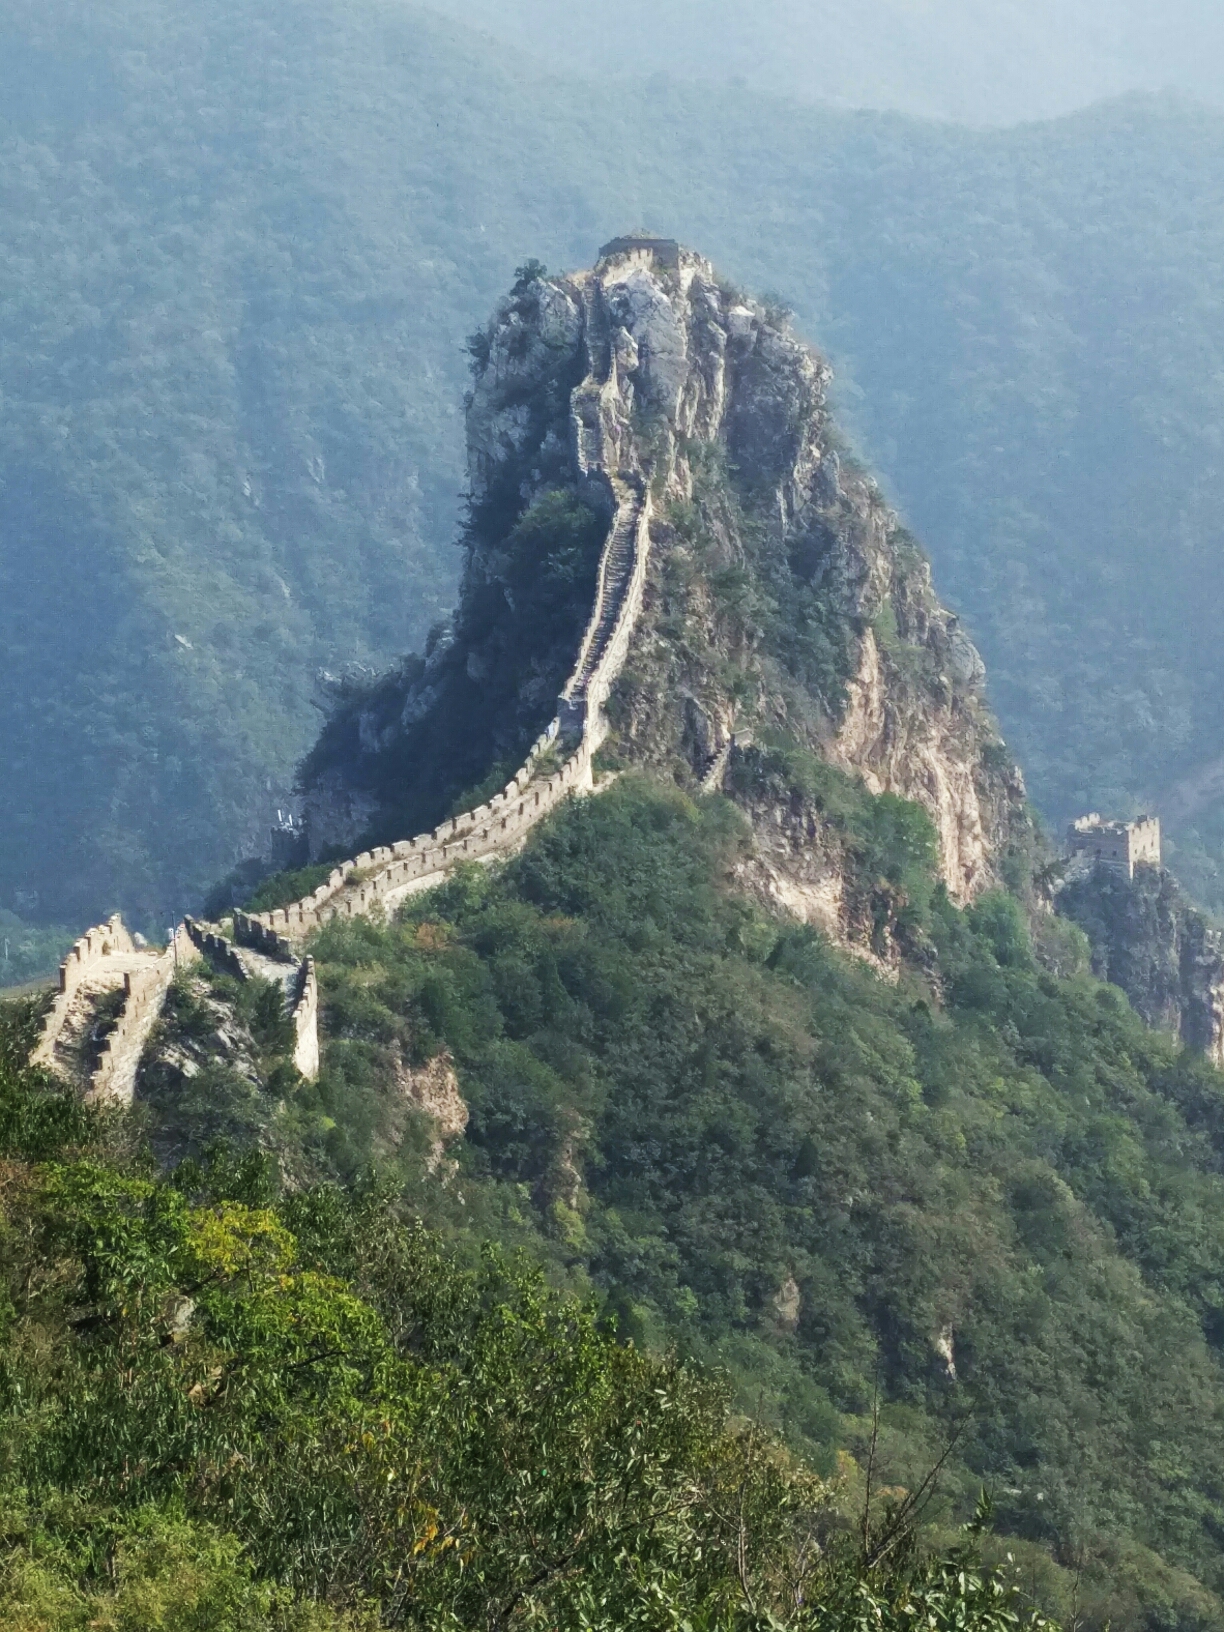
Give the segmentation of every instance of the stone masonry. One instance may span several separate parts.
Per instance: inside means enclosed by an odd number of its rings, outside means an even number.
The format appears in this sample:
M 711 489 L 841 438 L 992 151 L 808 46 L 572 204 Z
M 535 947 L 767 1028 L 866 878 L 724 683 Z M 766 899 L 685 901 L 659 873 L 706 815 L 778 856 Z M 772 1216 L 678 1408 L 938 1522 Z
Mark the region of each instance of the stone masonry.
M 1068 850 L 1072 856 L 1083 856 L 1095 863 L 1117 871 L 1132 879 L 1137 865 L 1157 866 L 1161 866 L 1161 846 L 1159 817 L 1145 815 L 1132 822 L 1104 820 L 1098 813 L 1092 812 L 1073 821 L 1067 831 Z
M 573 392 L 570 419 L 573 457 L 584 481 L 601 486 L 611 500 L 612 519 L 598 567 L 595 599 L 571 675 L 558 700 L 557 712 L 510 783 L 488 803 L 445 822 L 434 831 L 369 851 L 338 867 L 312 895 L 285 908 L 256 915 L 234 913 L 234 937 L 244 945 L 267 948 L 270 940 L 295 943 L 330 919 L 392 910 L 411 894 L 440 883 L 454 866 L 465 861 L 490 861 L 519 847 L 530 830 L 569 796 L 593 789 L 592 759 L 608 732 L 603 707 L 624 662 L 642 602 L 650 547 L 651 500 L 648 471 L 641 466 L 632 426 L 632 393 L 625 378 L 627 349 L 610 343 L 607 286 L 658 251 L 655 240 L 606 245 L 597 270 L 576 277 L 583 303 L 586 374 Z M 700 258 L 665 245 L 664 261 L 704 266 Z M 543 775 L 540 768 L 560 756 L 560 767 Z

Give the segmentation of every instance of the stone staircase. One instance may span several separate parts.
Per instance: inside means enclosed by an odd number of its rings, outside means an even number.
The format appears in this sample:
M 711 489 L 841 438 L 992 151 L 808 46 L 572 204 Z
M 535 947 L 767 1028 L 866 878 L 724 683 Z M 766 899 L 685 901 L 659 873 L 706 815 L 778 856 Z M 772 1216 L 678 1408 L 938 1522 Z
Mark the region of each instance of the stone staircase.
M 87 1100 L 130 1104 L 134 1095 L 137 1067 L 145 1044 L 159 1016 L 176 969 L 197 955 L 181 925 L 164 951 L 150 948 L 129 935 L 118 914 L 79 938 L 59 968 L 59 990 L 45 1018 L 40 1038 L 31 1055 L 31 1064 L 46 1066 L 78 1085 Z M 109 1010 L 114 999 L 119 998 L 118 1008 Z
M 731 738 L 708 760 L 700 781 L 700 792 L 705 793 L 714 792 L 721 788 L 735 740 Z
M 620 500 L 599 569 L 595 606 L 573 675 L 562 695 L 567 699 L 585 698 L 591 679 L 606 653 L 622 610 L 637 558 L 638 539 L 643 507 L 643 494 L 630 489 L 618 495 Z M 625 488 L 619 481 L 616 487 Z
M 558 712 L 515 777 L 489 803 L 451 819 L 432 832 L 376 849 L 341 865 L 312 896 L 262 915 L 234 914 L 235 937 L 241 944 L 283 955 L 271 942 L 283 942 L 286 949 L 328 920 L 393 910 L 409 893 L 438 884 L 459 861 L 490 861 L 519 847 L 530 829 L 567 797 L 592 789 L 592 758 L 604 735 L 603 707 L 626 653 L 642 600 L 649 549 L 650 496 L 643 475 L 617 467 L 629 417 L 617 385 L 615 355 L 599 272 L 582 281 L 586 375 L 571 394 L 570 415 L 573 459 L 583 480 L 599 486 L 613 513 L 598 569 L 594 602 L 572 673 L 558 700 Z M 541 777 L 535 763 L 560 749 L 561 768 Z

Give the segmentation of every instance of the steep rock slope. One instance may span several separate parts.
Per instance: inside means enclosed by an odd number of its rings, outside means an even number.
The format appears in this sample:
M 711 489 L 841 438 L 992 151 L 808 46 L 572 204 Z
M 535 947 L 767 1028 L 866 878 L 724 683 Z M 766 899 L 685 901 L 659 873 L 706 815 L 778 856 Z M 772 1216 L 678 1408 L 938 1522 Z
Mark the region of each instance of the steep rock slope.
M 1082 928 L 1091 943 L 1093 973 L 1123 989 L 1138 1013 L 1149 1025 L 1170 1031 L 1218 1065 L 1224 1065 L 1224 934 L 1193 906 L 1168 869 L 1139 866 L 1132 880 L 1100 866 L 1070 878 L 1056 895 L 1057 910 Z
M 868 920 L 844 907 L 849 853 L 845 807 L 855 787 L 912 801 L 928 813 L 933 833 L 913 828 L 916 848 L 932 840 L 949 894 L 968 901 L 998 877 L 1005 854 L 1031 840 L 1022 784 L 983 705 L 981 658 L 933 593 L 928 565 L 869 476 L 846 457 L 827 407 L 828 365 L 790 334 L 785 318 L 721 282 L 708 261 L 667 241 L 630 239 L 608 245 L 593 271 L 550 280 L 530 265 L 473 346 L 474 382 L 467 409 L 471 493 L 466 568 L 452 625 L 435 631 L 426 656 L 344 700 L 304 768 L 307 824 L 313 855 L 403 839 L 501 785 L 554 712 L 564 732 L 575 724 L 570 690 L 556 703 L 578 649 L 596 651 L 598 628 L 582 632 L 593 604 L 618 615 L 615 576 L 629 561 L 616 533 L 646 517 L 646 595 L 608 711 L 614 734 L 604 761 L 664 768 L 687 787 L 722 785 L 749 810 L 762 843 L 750 879 L 804 917 L 859 939 Z M 880 940 L 880 903 L 867 913 Z M 901 891 L 882 914 L 905 908 Z
M 1177 873 L 1220 905 L 1219 674 L 1221 467 L 1212 440 L 1221 416 L 1221 117 L 1164 99 L 1121 102 L 1053 125 L 990 134 L 766 101 L 742 89 L 562 80 L 397 0 L 205 0 L 190 9 L 166 0 L 14 0 L 5 10 L 0 92 L 7 225 L 0 306 L 0 639 L 13 682 L 0 699 L 0 756 L 21 797 L 0 805 L 0 907 L 76 932 L 118 907 L 145 932 L 165 926 L 240 856 L 259 849 L 319 724 L 310 704 L 315 674 L 355 659 L 379 668 L 416 644 L 453 599 L 455 498 L 462 483 L 463 342 L 528 252 L 559 266 L 582 264 L 617 223 L 652 221 L 702 245 L 739 278 L 781 293 L 840 359 L 840 400 L 935 559 L 941 592 L 968 615 L 991 668 L 992 695 L 1039 803 L 1053 816 L 1160 806 L 1178 784 Z

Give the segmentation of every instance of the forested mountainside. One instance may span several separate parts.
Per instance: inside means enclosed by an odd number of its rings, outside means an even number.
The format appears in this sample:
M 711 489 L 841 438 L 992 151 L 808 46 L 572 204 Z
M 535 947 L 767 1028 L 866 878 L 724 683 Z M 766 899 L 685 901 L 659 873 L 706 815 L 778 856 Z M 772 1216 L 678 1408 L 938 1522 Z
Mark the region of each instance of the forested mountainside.
M 754 884 L 835 935 L 884 951 L 895 927 L 886 891 L 851 908 L 845 860 L 824 819 L 841 780 L 899 800 L 914 800 L 934 829 L 938 871 L 956 901 L 972 900 L 1036 845 L 1021 780 L 982 702 L 983 661 L 932 589 L 929 566 L 870 476 L 849 460 L 827 402 L 829 366 L 791 333 L 787 317 L 726 284 L 709 261 L 672 241 L 615 240 L 592 270 L 553 278 L 533 263 L 472 342 L 473 384 L 466 403 L 470 505 L 458 610 L 427 654 L 344 698 L 302 769 L 306 837 L 311 855 L 347 855 L 427 830 L 502 789 L 544 729 L 553 734 L 549 753 L 564 761 L 582 736 L 596 752 L 596 771 L 627 763 L 660 769 L 689 787 L 729 787 L 773 842 Z M 592 668 L 606 676 L 599 697 L 569 684 Z
M 1218 421 L 1221 119 L 1165 100 L 1132 100 L 1051 125 L 988 135 L 771 103 L 742 90 L 593 84 L 551 77 L 407 6 L 207 0 L 187 11 L 150 0 L 99 8 L 55 0 L 8 8 L 0 60 L 6 235 L 0 307 L 0 632 L 10 677 L 0 704 L 0 755 L 21 797 L 0 808 L 0 906 L 27 919 L 84 923 L 119 905 L 148 928 L 189 905 L 240 855 L 258 851 L 314 732 L 317 671 L 386 663 L 417 647 L 454 596 L 466 337 L 525 259 L 581 266 L 608 234 L 645 222 L 703 246 L 729 276 L 778 293 L 835 359 L 842 410 L 935 560 L 942 591 L 989 660 L 993 705 L 1046 813 L 1157 802 L 1172 819 L 1173 863 L 1201 897 L 1215 901 L 1224 822 L 1215 786 L 1220 482 L 1211 429 Z
M 721 1368 L 740 1407 L 819 1472 L 915 1493 L 940 1462 L 939 1497 L 924 1515 L 929 1544 L 971 1515 L 983 1484 L 1029 1595 L 1078 1624 L 1136 1628 L 1224 1626 L 1218 1470 L 1224 1421 L 1224 1339 L 1217 1308 L 1224 1242 L 1219 1146 L 1224 1075 L 1139 1020 L 1116 989 L 1092 979 L 1083 935 L 1050 912 L 1019 782 L 980 699 L 981 661 L 934 596 L 926 563 L 864 472 L 840 454 L 824 394 L 828 372 L 771 310 L 721 282 L 707 261 L 668 244 L 611 250 L 593 271 L 549 278 L 529 266 L 477 336 L 468 419 L 473 501 L 461 608 L 431 654 L 344 701 L 311 759 L 308 810 L 356 841 L 489 798 L 551 709 L 618 547 L 620 506 L 642 506 L 645 586 L 601 728 L 588 797 L 564 801 L 493 869 L 454 859 L 442 887 L 304 929 L 322 987 L 322 1070 L 308 1083 L 287 1068 L 288 1036 L 257 1022 L 258 1002 L 205 965 L 180 979 L 141 1067 L 136 1096 L 162 1164 L 203 1163 L 217 1146 L 264 1152 L 290 1194 L 370 1172 L 462 1253 L 491 1238 L 536 1258 L 560 1286 L 593 1298 L 619 1340 Z M 563 695 L 554 752 L 569 755 Z M 598 501 L 614 472 L 617 515 Z
M 529 262 L 472 343 L 467 565 L 459 612 L 429 656 L 345 697 L 311 765 L 333 820 L 348 790 L 352 822 L 394 825 L 425 806 L 416 762 L 460 810 L 487 795 L 551 707 L 556 729 L 501 797 L 501 812 L 556 784 L 548 755 L 587 773 L 484 866 L 459 859 L 476 818 L 453 822 L 439 887 L 367 899 L 365 865 L 347 915 L 296 927 L 319 987 L 321 1060 L 302 1067 L 284 990 L 238 957 L 239 912 L 177 966 L 136 1068 L 134 1106 L 92 1104 L 29 1060 L 43 1033 L 36 1003 L 0 1014 L 0 1512 L 0 1610 L 17 1625 L 283 1629 L 703 1626 L 714 1632 L 1012 1632 L 1048 1611 L 1093 1630 L 1224 1629 L 1224 1323 L 1224 1074 L 1143 1021 L 1089 970 L 1084 936 L 1048 910 L 1043 857 L 1014 767 L 982 702 L 982 662 L 935 595 L 921 550 L 837 439 L 823 365 L 786 323 L 675 244 L 628 244 L 587 272 L 549 277 Z M 575 688 L 596 648 L 605 688 Z
M 823 1479 L 765 1429 L 732 1411 L 725 1381 L 685 1362 L 652 1354 L 618 1337 L 613 1312 L 549 1287 L 539 1271 L 488 1244 L 477 1262 L 427 1231 L 384 1185 L 316 1186 L 280 1197 L 259 1155 L 212 1154 L 155 1177 L 124 1125 L 96 1115 L 21 1062 L 38 1028 L 29 1009 L 0 1014 L 0 1289 L 0 1408 L 4 1453 L 0 1463 L 0 1618 L 23 1632 L 360 1632 L 546 1626 L 572 1632 L 699 1626 L 713 1632 L 843 1632 L 855 1628 L 1039 1632 L 1044 1626 L 1007 1565 L 982 1567 L 983 1502 L 966 1533 L 935 1549 L 915 1545 L 923 1498 L 886 1491 L 850 1462 Z

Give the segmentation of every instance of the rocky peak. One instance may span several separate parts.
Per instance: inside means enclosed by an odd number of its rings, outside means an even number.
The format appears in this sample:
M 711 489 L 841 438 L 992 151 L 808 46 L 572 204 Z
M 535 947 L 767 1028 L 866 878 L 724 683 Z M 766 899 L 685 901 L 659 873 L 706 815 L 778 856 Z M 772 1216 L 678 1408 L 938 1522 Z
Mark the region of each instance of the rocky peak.
M 505 777 L 554 712 L 608 560 L 604 537 L 628 490 L 638 493 L 648 515 L 650 556 L 644 603 L 608 707 L 610 762 L 652 766 L 693 787 L 721 785 L 748 811 L 762 844 L 751 882 L 798 912 L 845 931 L 845 855 L 821 799 L 786 770 L 797 752 L 838 771 L 873 795 L 893 794 L 922 806 L 934 827 L 939 869 L 953 898 L 967 901 L 996 879 L 1000 855 L 1028 834 L 1023 785 L 982 703 L 983 664 L 969 639 L 934 594 L 928 564 L 868 474 L 848 455 L 829 414 L 830 366 L 792 333 L 786 316 L 730 287 L 704 258 L 673 244 L 615 240 L 590 270 L 551 278 L 528 266 L 472 346 L 474 380 L 467 404 L 470 486 L 466 565 L 457 612 L 430 650 L 343 707 L 304 772 L 314 851 L 368 837 L 388 842 L 437 820 L 494 768 Z
M 1224 932 L 1192 905 L 1171 873 L 1159 866 L 1137 865 L 1132 878 L 1112 867 L 1072 861 L 1055 899 L 1057 911 L 1083 929 L 1091 945 L 1093 974 L 1120 987 L 1146 1024 L 1169 1031 L 1217 1065 L 1224 1066 Z

